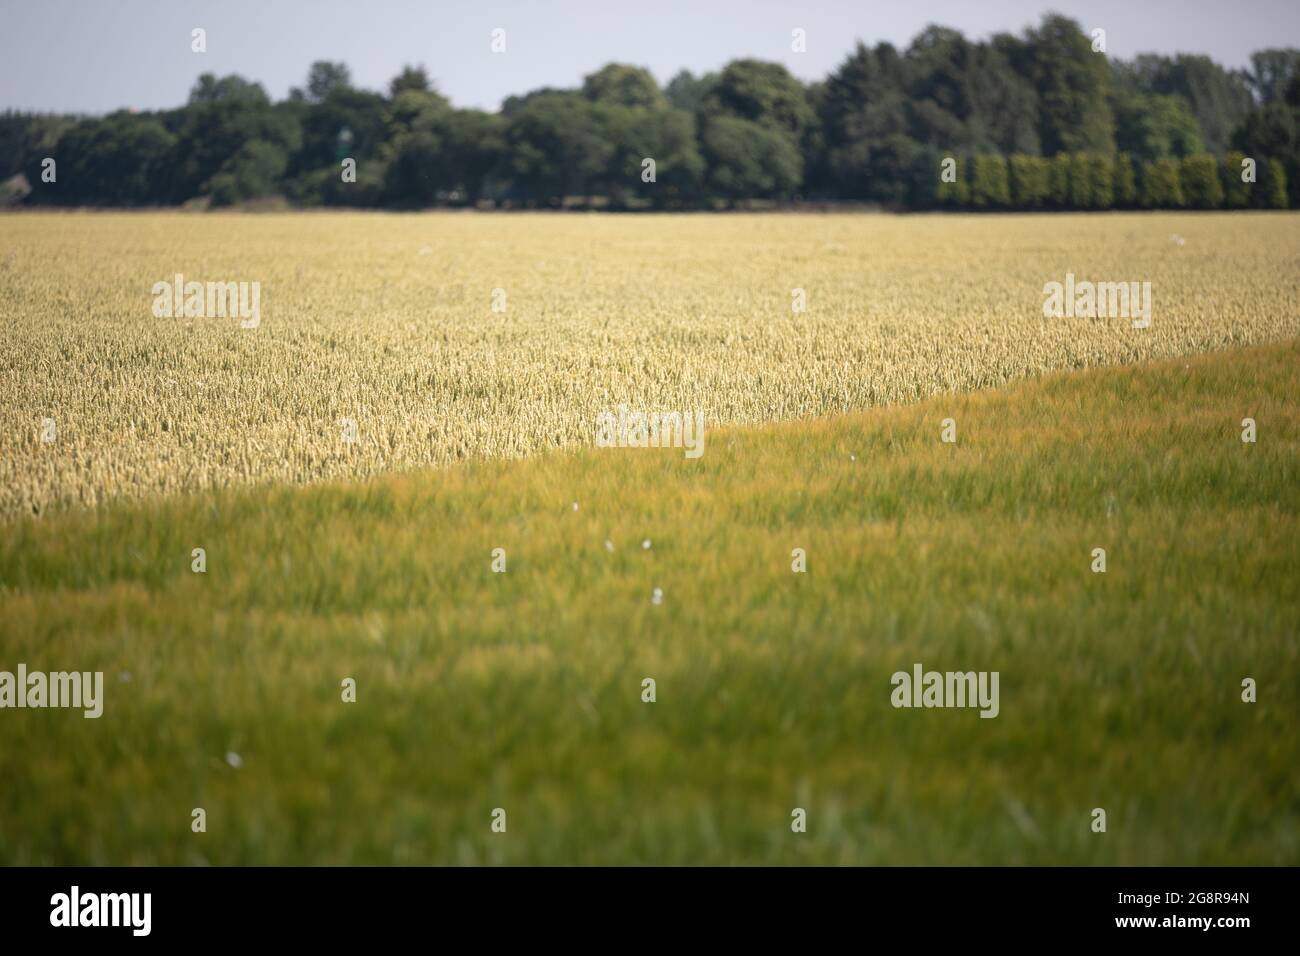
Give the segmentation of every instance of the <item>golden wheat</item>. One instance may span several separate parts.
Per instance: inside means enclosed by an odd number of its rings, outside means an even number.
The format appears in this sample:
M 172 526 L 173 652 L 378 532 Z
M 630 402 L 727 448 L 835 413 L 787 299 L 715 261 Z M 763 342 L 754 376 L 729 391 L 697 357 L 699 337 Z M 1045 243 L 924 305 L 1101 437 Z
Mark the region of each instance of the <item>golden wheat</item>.
M 15 214 L 0 219 L 0 515 L 39 513 L 54 507 L 268 480 L 303 481 L 433 465 L 469 456 L 519 456 L 592 439 L 597 412 L 621 403 L 646 409 L 704 409 L 709 426 L 824 415 L 989 386 L 1052 369 L 1130 362 L 1289 337 L 1300 333 L 1300 217 L 1291 214 L 1187 215 L 1134 214 L 978 217 L 851 215 L 633 216 L 331 213 L 247 215 Z M 1149 280 L 1154 288 L 1152 326 L 1137 330 L 1126 320 L 1043 318 L 1043 285 L 1071 273 L 1095 281 Z M 260 282 L 261 324 L 245 330 L 236 318 L 155 318 L 152 287 L 179 274 L 196 281 Z M 794 289 L 806 291 L 807 312 L 792 311 Z M 343 441 L 343 419 L 356 421 L 357 442 Z M 42 442 L 42 420 L 55 421 L 55 441 Z

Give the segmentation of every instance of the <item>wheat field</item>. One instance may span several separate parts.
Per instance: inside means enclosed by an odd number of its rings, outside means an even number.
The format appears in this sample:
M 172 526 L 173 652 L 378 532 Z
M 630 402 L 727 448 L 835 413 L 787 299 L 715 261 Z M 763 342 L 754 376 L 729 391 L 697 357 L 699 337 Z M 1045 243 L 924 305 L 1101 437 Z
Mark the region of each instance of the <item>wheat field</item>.
M 1179 215 L 1139 214 L 981 217 L 841 215 L 631 216 L 324 213 L 202 216 L 174 213 L 13 214 L 0 220 L 0 514 L 7 518 L 131 498 L 270 482 L 307 482 L 591 444 L 596 414 L 619 403 L 650 409 L 703 409 L 710 427 L 824 416 L 993 386 L 1051 370 L 1129 363 L 1234 346 L 1268 343 L 1300 334 L 1300 218 L 1285 214 Z M 1043 318 L 1043 285 L 1070 274 L 1095 281 L 1150 280 L 1153 290 L 1153 325 L 1139 331 L 1123 320 Z M 179 274 L 188 280 L 261 283 L 261 324 L 246 330 L 233 318 L 155 318 L 152 287 Z M 356 443 L 343 441 L 342 420 L 356 422 Z M 47 418 L 57 426 L 57 441 L 41 441 Z M 806 295 L 806 312 L 793 311 L 794 289 Z

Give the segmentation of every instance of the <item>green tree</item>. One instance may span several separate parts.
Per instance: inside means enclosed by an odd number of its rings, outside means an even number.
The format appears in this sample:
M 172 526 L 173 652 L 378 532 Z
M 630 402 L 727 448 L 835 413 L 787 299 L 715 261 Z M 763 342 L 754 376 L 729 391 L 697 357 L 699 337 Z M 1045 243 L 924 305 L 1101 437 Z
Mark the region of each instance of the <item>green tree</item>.
M 1297 142 L 1297 123 L 1294 111 L 1281 102 L 1271 102 L 1247 115 L 1232 137 L 1232 147 L 1257 160 L 1261 157 L 1279 157 L 1287 155 L 1295 149 Z
M 503 161 L 505 120 L 498 115 L 475 110 L 438 110 L 425 114 L 408 126 L 395 130 L 382 159 L 384 197 L 390 203 L 403 206 L 427 206 L 441 203 L 473 205 L 481 196 L 488 181 Z
M 7 178 L 23 171 L 34 165 L 38 166 L 41 158 L 52 155 L 52 150 L 62 134 L 76 124 L 76 120 L 67 116 L 32 114 L 7 111 L 0 115 L 0 179 Z
M 709 119 L 702 132 L 702 148 L 707 169 L 707 186 L 712 194 L 733 201 L 746 198 L 786 198 L 798 188 L 802 176 L 801 157 L 798 149 L 788 134 L 733 116 L 722 115 Z
M 438 172 L 448 190 L 458 196 L 464 203 L 472 205 L 481 197 L 488 181 L 496 172 L 504 158 L 505 122 L 500 115 L 472 109 L 457 109 L 443 114 L 433 129 L 442 137 L 443 151 Z
M 288 154 L 279 145 L 263 140 L 248 140 L 236 152 L 225 160 L 219 169 L 206 183 L 203 190 L 216 206 L 227 205 L 246 199 L 272 195 L 277 191 L 288 161 Z
M 414 84 L 404 84 L 392 99 L 386 111 L 384 141 L 377 154 L 384 200 L 392 205 L 420 207 L 443 203 L 473 203 L 478 199 L 487 180 L 500 166 L 504 150 L 504 117 L 475 110 L 454 110 L 446 99 L 431 88 L 420 89 Z M 358 191 L 348 187 L 346 195 Z
M 42 183 L 40 176 L 41 156 L 33 156 L 27 178 L 34 188 L 30 201 L 41 203 L 129 206 L 160 203 L 168 199 L 169 158 L 177 140 L 156 116 L 119 111 L 102 118 L 86 119 L 66 129 L 48 152 L 58 163 L 59 176 L 55 183 Z
M 1203 147 L 1199 126 L 1186 101 L 1175 95 L 1139 95 L 1121 99 L 1117 109 L 1117 141 L 1119 149 L 1146 161 L 1169 157 L 1182 157 L 1202 151 Z
M 1040 145 L 1036 126 L 1037 96 L 1031 84 L 1013 69 L 1007 57 L 995 46 L 968 41 L 956 30 L 932 25 L 915 38 L 904 57 L 907 73 L 907 102 L 910 115 L 910 135 L 922 142 L 954 148 L 1003 153 L 1018 151 L 1037 153 Z
M 436 175 L 443 152 L 443 140 L 430 128 L 422 128 L 399 135 L 386 147 L 383 162 L 383 193 L 388 204 L 404 207 L 426 207 L 438 202 L 440 193 L 447 185 Z
M 534 202 L 562 202 L 568 197 L 590 197 L 611 163 L 614 147 L 603 135 L 601 108 L 580 95 L 571 93 L 547 93 L 528 98 L 509 118 L 505 133 L 506 150 L 519 197 Z
M 803 144 L 805 131 L 816 119 L 803 85 L 782 65 L 751 59 L 729 62 L 702 98 L 698 111 L 701 134 L 701 147 L 708 170 L 707 183 L 715 195 L 734 200 L 744 197 L 738 191 L 743 183 L 753 184 L 755 198 L 788 197 L 799 189 L 803 175 Z M 743 143 L 758 151 L 753 157 L 741 157 L 737 151 Z M 773 168 L 765 175 L 754 162 L 773 162 Z M 743 120 L 746 125 L 729 122 L 721 120 Z M 761 137 L 752 126 L 765 132 Z
M 1116 85 L 1129 95 L 1173 95 L 1185 102 L 1196 121 L 1207 151 L 1218 154 L 1228 147 L 1233 132 L 1254 105 L 1247 76 L 1244 72 L 1226 70 L 1207 56 L 1182 54 L 1171 57 L 1153 54 L 1141 54 L 1130 63 L 1111 61 Z
M 1267 103 L 1250 113 L 1233 135 L 1233 147 L 1255 160 L 1261 173 L 1268 160 L 1275 159 L 1283 164 L 1285 178 L 1289 181 L 1293 192 L 1300 186 L 1300 105 L 1293 106 L 1282 100 Z M 1300 201 L 1300 195 L 1292 195 L 1293 202 Z
M 613 147 L 609 163 L 600 182 L 601 189 L 616 206 L 633 197 L 649 200 L 657 206 L 679 205 L 697 199 L 701 191 L 704 173 L 704 160 L 699 151 L 694 116 L 683 111 L 666 109 L 635 109 L 622 106 L 607 106 L 600 112 L 604 135 Z M 648 181 L 647 158 L 654 161 L 654 181 Z
M 1126 153 L 1120 153 L 1113 160 L 1113 193 L 1115 205 L 1124 208 L 1131 208 L 1137 205 L 1139 196 L 1133 159 Z
M 919 209 L 931 208 L 939 204 L 938 191 L 941 185 L 939 175 L 944 154 L 936 147 L 915 143 L 909 139 L 914 145 L 915 151 L 908 169 L 904 171 L 907 184 L 906 201 L 912 208 Z
M 1251 67 L 1248 73 L 1248 80 L 1258 100 L 1265 104 L 1284 100 L 1285 91 L 1289 83 L 1300 71 L 1300 50 L 1293 48 L 1271 48 L 1254 52 L 1250 57 Z
M 1062 152 L 1095 150 L 1109 152 L 1114 148 L 1114 125 L 1108 100 L 1109 72 L 1105 57 L 1092 51 L 1090 41 L 1075 20 L 1052 14 L 1045 17 L 1038 28 L 1027 31 L 1029 77 L 1037 90 L 1039 107 L 1039 129 L 1043 151 L 1050 155 Z
M 918 193 L 914 175 L 918 159 L 926 148 L 903 134 L 889 134 L 875 144 L 869 154 L 866 198 L 891 206 L 907 204 Z
M 277 191 L 279 184 L 267 179 L 268 170 L 285 170 L 288 160 L 301 146 L 301 129 L 295 113 L 274 108 L 262 87 L 234 75 L 218 78 L 211 74 L 201 74 L 176 124 L 176 140 L 167 163 L 171 171 L 171 197 L 178 201 L 201 195 L 209 196 L 218 202 L 233 202 Z
M 906 69 L 903 60 L 891 45 L 883 43 L 871 50 L 860 43 L 828 78 L 818 97 L 828 191 L 843 198 L 876 198 L 880 191 L 880 177 L 873 172 L 875 167 L 889 165 L 898 154 L 898 137 L 907 135 L 906 90 Z M 890 157 L 876 157 L 886 141 L 894 143 Z M 911 165 L 914 169 L 918 160 L 914 155 Z M 937 176 L 937 164 L 929 175 Z M 907 176 L 913 183 L 920 182 L 913 176 Z
M 705 117 L 728 116 L 739 118 L 788 135 L 797 143 L 805 128 L 814 118 L 802 84 L 782 65 L 753 59 L 740 59 L 728 64 L 704 97 L 700 110 Z
M 665 88 L 666 97 L 673 108 L 690 113 L 698 112 L 708 92 L 717 81 L 717 73 L 709 73 L 699 77 L 694 76 L 689 70 L 682 70 L 672 78 Z
M 827 91 L 825 82 L 813 82 L 806 87 L 806 96 L 815 119 L 807 125 L 799 143 L 803 162 L 803 196 L 831 197 L 835 195 L 835 184 L 830 172 L 829 157 L 825 126 L 819 119 L 825 114 Z
M 427 72 L 423 66 L 416 66 L 404 65 L 400 73 L 391 80 L 389 86 L 389 100 L 395 100 L 402 92 L 411 91 L 420 93 L 432 91 L 433 87 Z
M 349 68 L 342 62 L 322 61 L 315 61 L 310 67 L 306 85 L 306 96 L 309 101 L 321 103 L 334 93 L 351 88 L 351 80 Z
M 327 168 L 337 177 L 342 159 L 353 158 L 360 165 L 378 155 L 389 131 L 388 115 L 397 105 L 417 99 L 440 105 L 442 109 L 449 109 L 446 100 L 435 93 L 404 90 L 391 105 L 380 94 L 343 85 L 334 85 L 321 100 L 312 99 L 298 106 L 298 122 L 301 128 L 301 145 L 294 155 L 288 171 L 292 177 Z
M 639 109 L 654 110 L 666 109 L 669 105 L 652 74 L 645 68 L 616 63 L 610 63 L 584 78 L 582 89 L 583 96 L 594 102 Z
M 316 60 L 307 70 L 307 84 L 304 91 L 302 87 L 292 87 L 288 94 L 291 100 L 321 103 L 336 91 L 352 89 L 352 73 L 343 62 L 332 62 L 328 60 Z
M 1205 56 L 1143 54 L 1126 63 L 1097 54 L 1077 22 L 1051 13 L 1020 36 L 1002 32 L 977 42 L 950 28 L 927 26 L 902 53 L 889 44 L 857 45 L 824 81 L 805 85 L 779 64 L 744 58 L 702 77 L 682 70 L 662 90 L 646 68 L 611 62 L 585 77 L 579 90 L 543 88 L 506 98 L 498 114 L 456 109 L 435 89 L 424 66 L 404 65 L 382 93 L 356 88 L 344 63 L 318 60 L 286 100 L 273 104 L 259 85 L 235 76 L 200 75 L 184 105 L 169 111 L 97 118 L 0 115 L 0 182 L 20 170 L 38 186 L 29 192 L 17 177 L 6 187 L 4 202 L 174 203 L 205 195 L 218 205 L 281 192 L 297 203 L 422 205 L 472 203 L 483 197 L 555 204 L 574 197 L 605 198 L 613 205 L 679 208 L 709 199 L 835 197 L 925 208 L 934 204 L 1065 208 L 1300 206 L 1300 49 L 1257 50 L 1248 71 L 1226 70 Z M 39 188 L 39 158 L 58 156 L 59 184 Z M 1256 161 L 1260 183 L 1249 189 L 1233 166 L 1246 156 Z M 946 156 L 961 157 L 958 182 L 942 182 L 939 166 Z M 1210 177 L 1206 153 L 1218 155 L 1227 144 L 1235 151 Z M 356 182 L 341 180 L 341 161 L 356 160 Z M 654 159 L 654 183 L 644 166 Z

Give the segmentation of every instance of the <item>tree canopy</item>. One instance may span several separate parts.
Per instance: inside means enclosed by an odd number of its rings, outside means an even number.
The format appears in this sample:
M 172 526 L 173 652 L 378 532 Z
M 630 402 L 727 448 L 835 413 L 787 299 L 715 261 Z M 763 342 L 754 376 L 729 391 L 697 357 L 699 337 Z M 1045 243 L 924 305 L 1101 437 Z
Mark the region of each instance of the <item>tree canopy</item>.
M 927 26 L 905 49 L 860 43 L 822 80 L 804 83 L 781 64 L 746 57 L 700 76 L 683 70 L 662 87 L 650 71 L 635 64 L 607 63 L 571 89 L 540 89 L 507 98 L 498 112 L 457 108 L 438 91 L 425 66 L 404 64 L 382 92 L 358 88 L 344 62 L 317 61 L 284 101 L 274 103 L 259 84 L 236 75 L 200 75 L 183 107 L 91 117 L 6 113 L 0 116 L 0 180 L 24 176 L 30 189 L 0 189 L 0 196 L 32 204 L 152 205 L 203 200 L 219 206 L 274 195 L 305 205 L 425 206 L 488 203 L 531 206 L 600 205 L 627 208 L 680 208 L 790 199 L 853 200 L 916 208 L 953 204 L 984 208 L 1103 208 L 1110 205 L 1246 206 L 1300 201 L 1300 49 L 1256 51 L 1247 70 L 1227 70 L 1206 56 L 1141 54 L 1129 62 L 1107 58 L 1073 20 L 1053 13 L 1018 36 L 1003 32 L 979 42 L 945 26 Z M 1248 158 L 1260 173 L 1248 182 L 1234 172 Z M 42 176 L 53 159 L 58 176 Z

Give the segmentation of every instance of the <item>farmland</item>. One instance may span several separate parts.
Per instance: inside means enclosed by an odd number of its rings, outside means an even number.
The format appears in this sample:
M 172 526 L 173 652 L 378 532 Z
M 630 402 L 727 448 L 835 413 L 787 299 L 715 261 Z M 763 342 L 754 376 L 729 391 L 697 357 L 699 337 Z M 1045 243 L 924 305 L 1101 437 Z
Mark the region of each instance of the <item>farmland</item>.
M 0 527 L 0 670 L 103 672 L 102 716 L 33 707 L 0 711 L 0 864 L 1292 864 L 1300 863 L 1300 644 L 1300 218 L 1287 214 L 1050 216 L 738 216 L 22 214 L 0 218 Z M 706 413 L 705 451 L 592 447 L 597 414 L 618 406 Z M 1000 673 L 998 713 L 891 707 L 891 675 L 916 668 Z M 151 289 L 180 273 L 199 281 L 261 282 L 261 323 L 242 329 L 238 317 L 155 318 Z M 1153 321 L 1043 317 L 1043 285 L 1067 279 L 1152 282 Z
M 573 216 L 316 214 L 195 216 L 177 213 L 23 214 L 0 219 L 0 302 L 7 330 L 0 346 L 0 513 L 8 516 L 234 485 L 368 476 L 474 458 L 510 458 L 591 443 L 596 414 L 612 406 L 703 410 L 710 427 L 808 418 L 918 400 L 941 392 L 988 388 L 1045 371 L 1134 362 L 1300 335 L 1300 220 L 1291 214 L 980 216 Z M 1043 286 L 1069 274 L 1096 281 L 1153 283 L 1153 326 L 1136 331 L 1127 321 L 1043 318 Z M 156 318 L 151 289 L 179 273 L 196 281 L 260 282 L 262 322 L 252 330 L 232 318 Z M 355 421 L 357 441 L 343 442 L 341 420 Z M 58 441 L 40 441 L 45 419 L 53 419 Z M 807 311 L 791 311 L 795 289 L 805 292 Z
M 7 863 L 918 863 L 1296 864 L 1300 859 L 1296 780 L 1300 537 L 1300 348 L 1291 343 L 1138 366 L 1055 374 L 999 390 L 820 420 L 717 432 L 697 462 L 677 452 L 591 449 L 515 462 L 471 462 L 411 475 L 188 496 L 18 521 L 0 542 L 0 643 L 9 664 L 104 671 L 103 717 L 88 721 L 77 711 L 6 710 L 0 727 L 0 859 Z M 1001 713 L 988 721 L 969 710 L 893 710 L 889 674 L 916 665 L 1001 672 Z M 1255 445 L 1239 440 L 1244 408 L 1260 423 Z M 955 445 L 937 440 L 942 417 L 960 424 Z M 192 547 L 207 548 L 207 572 L 191 573 Z M 790 832 L 792 808 L 807 810 L 807 833 Z M 1106 573 L 1090 572 L 1093 548 L 1108 550 Z M 791 573 L 792 548 L 807 551 L 807 573 Z M 1258 681 L 1258 702 L 1241 702 L 1243 678 Z M 1110 814 L 1105 834 L 1090 830 L 1095 807 Z M 490 831 L 493 809 L 508 812 L 508 832 Z M 191 832 L 192 809 L 206 810 L 207 832 Z M 492 573 L 491 551 L 504 549 L 509 570 Z M 356 680 L 356 703 L 341 701 L 340 683 Z M 657 680 L 656 702 L 642 702 L 644 678 Z

